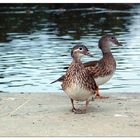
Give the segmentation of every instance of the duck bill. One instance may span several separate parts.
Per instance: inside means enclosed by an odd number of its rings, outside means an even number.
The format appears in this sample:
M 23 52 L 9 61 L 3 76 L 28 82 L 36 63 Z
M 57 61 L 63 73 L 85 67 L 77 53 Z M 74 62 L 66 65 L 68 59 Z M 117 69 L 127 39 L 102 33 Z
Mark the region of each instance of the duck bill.
M 123 46 L 120 42 L 116 41 L 115 44 L 118 46 Z
M 86 55 L 92 57 L 94 56 L 90 53 L 88 51 Z

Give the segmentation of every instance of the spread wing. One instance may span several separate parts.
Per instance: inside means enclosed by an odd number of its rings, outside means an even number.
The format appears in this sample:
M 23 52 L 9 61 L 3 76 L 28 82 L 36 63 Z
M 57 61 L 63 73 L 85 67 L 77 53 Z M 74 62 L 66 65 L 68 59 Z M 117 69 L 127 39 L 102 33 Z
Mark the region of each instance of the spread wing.
M 97 62 L 99 61 L 90 61 L 85 63 L 84 64 L 85 67 L 90 67 L 91 65 L 93 70 L 94 68 L 95 67 L 96 70 L 96 67 L 95 66 L 99 63 Z M 50 83 L 52 84 L 56 82 L 62 82 L 65 76 L 66 75 L 62 75 L 61 77 Z M 68 67 L 64 67 L 67 69 L 68 69 Z
M 116 63 L 114 59 L 112 60 L 107 57 L 108 58 L 101 59 L 98 61 L 91 61 L 84 63 L 85 68 L 89 70 L 89 75 L 93 77 L 93 78 L 97 78 L 97 77 L 111 74 L 115 69 L 116 67 Z M 51 83 L 59 82 L 57 81 L 62 82 L 65 76 L 64 74 L 63 76 L 62 76 L 56 80 Z

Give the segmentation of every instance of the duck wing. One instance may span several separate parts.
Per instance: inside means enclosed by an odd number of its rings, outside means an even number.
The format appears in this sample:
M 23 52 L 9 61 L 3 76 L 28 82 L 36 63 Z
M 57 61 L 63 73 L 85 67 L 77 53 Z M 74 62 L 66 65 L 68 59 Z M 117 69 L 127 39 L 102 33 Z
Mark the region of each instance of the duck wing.
M 92 70 L 97 68 L 98 62 L 100 61 L 90 61 L 83 64 L 85 65 L 83 66 L 88 67 L 92 67 Z M 51 84 L 55 83 L 56 82 L 62 82 L 64 79 L 65 75 L 62 75 L 62 76 L 55 80 L 56 81 L 51 82 Z M 63 69 L 68 69 L 70 67 L 66 67 Z M 94 69 L 94 67 L 95 67 L 95 68 Z
M 62 82 L 65 76 L 66 75 L 62 75 L 61 77 L 54 81 L 49 84 L 52 84 L 56 82 Z
M 90 61 L 83 64 L 85 65 L 83 66 L 87 67 L 91 67 L 92 65 L 92 67 L 96 66 L 99 61 Z

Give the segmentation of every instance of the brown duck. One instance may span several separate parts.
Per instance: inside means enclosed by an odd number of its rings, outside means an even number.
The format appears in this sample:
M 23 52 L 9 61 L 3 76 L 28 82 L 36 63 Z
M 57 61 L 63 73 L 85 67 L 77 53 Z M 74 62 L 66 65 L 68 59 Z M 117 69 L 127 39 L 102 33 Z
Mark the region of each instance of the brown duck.
M 75 46 L 74 46 L 71 52 L 71 57 L 72 55 L 73 60 L 68 69 L 69 70 L 67 70 L 62 82 L 62 88 L 64 91 L 69 97 L 71 101 L 72 105 L 72 112 L 79 113 L 86 113 L 87 107 L 89 103 L 89 98 L 94 95 L 96 90 L 97 90 L 97 86 L 94 80 L 94 78 L 89 75 L 89 70 L 87 69 L 85 69 L 85 67 L 81 61 L 80 58 L 84 55 L 90 55 L 88 50 L 86 46 L 82 45 L 77 45 Z M 86 101 L 86 106 L 82 109 L 76 109 L 74 106 L 74 100 L 77 101 Z
M 115 37 L 115 36 L 107 34 L 103 36 L 102 36 L 98 43 L 98 47 L 101 49 L 103 57 L 100 60 L 96 61 L 91 61 L 84 63 L 84 67 L 85 66 L 88 71 L 89 69 L 89 75 L 93 76 L 96 82 L 96 83 L 98 86 L 103 84 L 110 80 L 110 79 L 113 75 L 116 69 L 116 63 L 115 59 L 112 54 L 110 47 L 113 43 L 114 44 L 118 46 L 122 46 Z M 107 97 L 102 96 L 99 94 L 99 90 L 97 90 L 97 92 L 95 96 L 95 98 L 100 98 L 98 99 L 105 98 L 109 98 Z M 64 79 L 65 75 L 62 76 L 56 80 L 51 83 L 53 83 L 58 81 L 62 82 Z

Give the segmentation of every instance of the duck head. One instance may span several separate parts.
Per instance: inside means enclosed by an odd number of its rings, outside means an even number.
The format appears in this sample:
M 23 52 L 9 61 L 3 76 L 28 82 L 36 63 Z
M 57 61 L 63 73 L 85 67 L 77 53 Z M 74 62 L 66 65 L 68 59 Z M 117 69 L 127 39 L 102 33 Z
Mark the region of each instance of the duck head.
M 113 43 L 114 44 L 118 46 L 122 46 L 122 44 L 117 40 L 115 36 L 107 34 L 103 36 L 102 36 L 100 40 L 99 39 L 98 47 L 104 52 L 109 52 L 110 51 L 110 47 Z
M 88 48 L 84 45 L 78 44 L 74 46 L 71 51 L 71 55 L 73 59 L 78 59 L 79 61 L 81 57 L 85 55 L 91 56 L 92 57 L 91 53 L 90 55 Z

